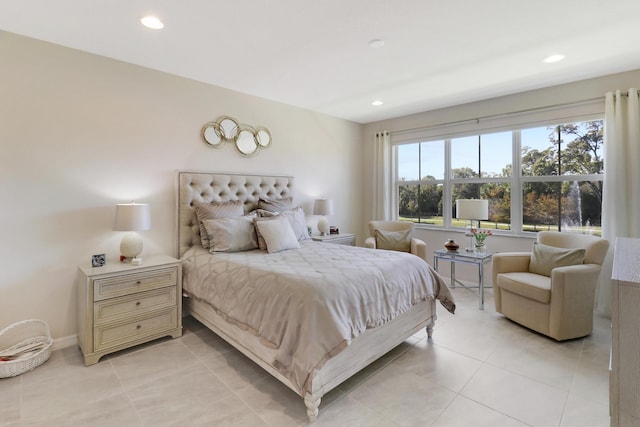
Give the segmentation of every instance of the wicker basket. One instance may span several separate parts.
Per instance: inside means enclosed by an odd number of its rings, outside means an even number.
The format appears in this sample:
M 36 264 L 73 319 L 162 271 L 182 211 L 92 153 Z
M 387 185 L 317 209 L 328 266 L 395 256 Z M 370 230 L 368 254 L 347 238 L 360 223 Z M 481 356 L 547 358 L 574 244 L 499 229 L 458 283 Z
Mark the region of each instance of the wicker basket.
M 52 341 L 48 324 L 44 321 L 36 319 L 30 319 L 18 322 L 11 325 L 0 331 L 0 378 L 6 378 L 16 376 L 33 369 L 45 362 L 50 357 Z M 15 355 L 12 357 L 3 357 L 11 354 Z M 23 353 L 19 356 L 15 356 L 16 353 Z

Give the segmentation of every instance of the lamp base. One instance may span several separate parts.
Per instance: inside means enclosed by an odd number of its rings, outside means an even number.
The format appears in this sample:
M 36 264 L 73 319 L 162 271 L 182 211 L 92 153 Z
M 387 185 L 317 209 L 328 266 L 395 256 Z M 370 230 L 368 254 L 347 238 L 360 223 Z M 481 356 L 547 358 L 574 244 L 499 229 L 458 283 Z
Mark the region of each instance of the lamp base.
M 129 263 L 141 253 L 143 248 L 143 241 L 141 236 L 134 232 L 128 232 L 123 237 L 121 241 L 120 247 L 121 259 L 122 262 Z
M 330 232 L 328 221 L 326 217 L 327 216 L 321 216 L 318 221 L 317 225 L 318 231 L 319 231 L 321 236 L 325 236 L 329 235 L 329 230 Z

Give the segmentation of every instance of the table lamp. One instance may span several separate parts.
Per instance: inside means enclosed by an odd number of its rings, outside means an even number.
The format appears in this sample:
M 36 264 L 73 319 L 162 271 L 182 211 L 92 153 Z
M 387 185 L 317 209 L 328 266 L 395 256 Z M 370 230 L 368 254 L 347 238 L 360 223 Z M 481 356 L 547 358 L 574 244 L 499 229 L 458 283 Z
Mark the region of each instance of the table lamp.
M 116 215 L 113 229 L 116 231 L 128 231 L 123 237 L 120 245 L 121 261 L 129 263 L 142 252 L 143 244 L 142 236 L 135 232 L 140 231 L 149 230 L 151 227 L 150 206 L 147 204 L 137 204 L 133 202 L 129 204 L 116 204 Z
M 461 219 L 465 219 L 470 221 L 470 228 L 473 228 L 473 221 L 478 220 L 478 228 L 480 228 L 480 220 L 488 220 L 488 200 L 478 199 L 456 199 L 456 218 Z M 473 236 L 470 232 L 470 246 L 466 250 L 473 250 Z
M 321 217 L 318 221 L 317 226 L 321 236 L 329 235 L 329 225 L 327 220 L 326 215 L 333 215 L 333 209 L 332 200 L 328 199 L 318 199 L 314 201 L 313 215 L 320 215 Z

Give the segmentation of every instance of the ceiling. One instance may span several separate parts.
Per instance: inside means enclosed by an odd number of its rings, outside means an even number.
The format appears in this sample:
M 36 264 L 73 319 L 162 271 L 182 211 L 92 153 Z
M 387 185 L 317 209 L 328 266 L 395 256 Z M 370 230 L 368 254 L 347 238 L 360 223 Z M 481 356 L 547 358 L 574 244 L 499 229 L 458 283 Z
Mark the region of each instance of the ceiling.
M 357 122 L 364 123 L 640 68 L 640 1 L 636 0 L 340 0 L 91 0 L 0 0 L 0 29 L 85 51 Z M 163 30 L 150 30 L 139 23 L 141 17 L 152 14 L 165 23 Z M 557 52 L 566 55 L 565 60 L 547 65 L 542 59 Z M 384 47 L 373 48 L 368 45 L 372 39 L 384 40 Z M 375 99 L 385 102 L 378 107 L 370 105 Z

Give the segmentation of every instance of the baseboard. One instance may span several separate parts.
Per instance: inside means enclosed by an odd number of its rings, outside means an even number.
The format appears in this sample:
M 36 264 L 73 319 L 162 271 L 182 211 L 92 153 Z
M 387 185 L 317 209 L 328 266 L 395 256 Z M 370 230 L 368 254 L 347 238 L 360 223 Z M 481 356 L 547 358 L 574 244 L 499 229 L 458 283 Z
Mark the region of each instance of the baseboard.
M 73 336 L 68 336 L 54 339 L 51 347 L 52 351 L 74 346 L 78 345 L 78 335 L 71 335 Z

